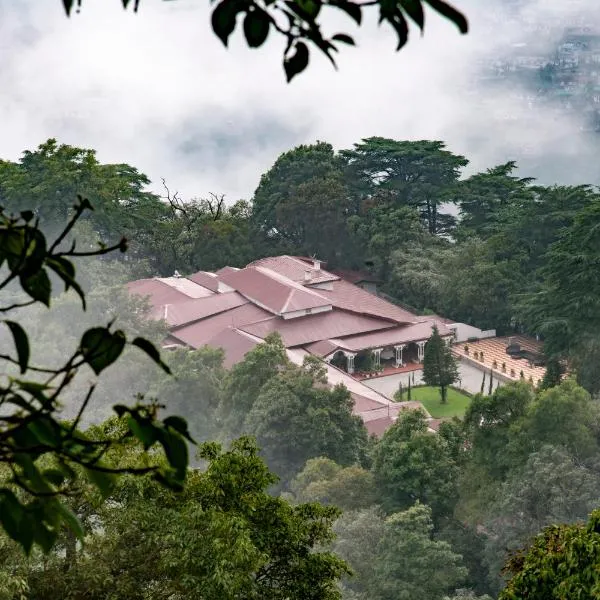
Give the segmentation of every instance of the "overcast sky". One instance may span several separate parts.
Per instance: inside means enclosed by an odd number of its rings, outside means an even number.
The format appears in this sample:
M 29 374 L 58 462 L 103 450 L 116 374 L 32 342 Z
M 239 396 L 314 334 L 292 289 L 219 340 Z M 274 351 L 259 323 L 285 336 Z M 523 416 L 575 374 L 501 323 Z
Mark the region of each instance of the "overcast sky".
M 515 157 L 523 162 L 528 174 L 541 176 L 547 181 L 600 182 L 596 146 L 579 133 L 579 121 L 546 111 L 528 111 L 525 103 L 514 99 L 515 89 L 495 89 L 482 82 L 472 87 L 481 57 L 508 52 L 511 44 L 533 39 L 529 24 L 545 22 L 550 14 L 555 21 L 568 22 L 583 6 L 590 24 L 600 16 L 595 0 L 524 0 L 525 12 L 492 15 L 480 11 L 495 1 L 454 0 L 470 17 L 472 33 L 462 37 L 451 24 L 431 14 L 423 39 L 414 31 L 407 48 L 396 54 L 392 35 L 370 23 L 357 36 L 358 48 L 343 48 L 337 73 L 324 59 L 315 55 L 309 70 L 287 86 L 281 64 L 282 42 L 272 35 L 263 50 L 247 50 L 239 33 L 227 51 L 210 30 L 208 0 L 142 0 L 139 14 L 122 12 L 120 0 L 85 0 L 81 13 L 66 19 L 60 0 L 0 0 L 0 158 L 17 159 L 24 149 L 31 149 L 51 136 L 61 142 L 96 149 L 102 162 L 128 162 L 149 175 L 158 190 L 161 176 L 187 197 L 223 192 L 229 199 L 250 198 L 261 176 L 281 152 L 301 143 L 325 140 L 342 149 L 367 136 L 377 135 L 401 139 L 441 139 L 471 160 L 471 169 L 482 169 Z M 353 32 L 352 22 L 341 17 L 330 30 Z M 505 8 L 509 1 L 494 0 Z

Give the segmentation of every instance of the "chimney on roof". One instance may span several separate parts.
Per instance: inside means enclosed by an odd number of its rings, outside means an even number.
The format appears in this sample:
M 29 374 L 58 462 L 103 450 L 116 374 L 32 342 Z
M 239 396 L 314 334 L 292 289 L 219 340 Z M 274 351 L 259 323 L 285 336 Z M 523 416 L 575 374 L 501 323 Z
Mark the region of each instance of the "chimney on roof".
M 175 269 L 173 277 L 174 276 L 176 278 L 180 278 L 181 276 L 181 275 L 177 269 L 176 271 Z
M 305 270 L 304 273 L 304 281 L 307 282 L 311 281 L 312 277 L 312 273 L 311 270 Z
M 321 261 L 315 258 L 313 258 L 313 269 L 318 271 L 321 267 Z

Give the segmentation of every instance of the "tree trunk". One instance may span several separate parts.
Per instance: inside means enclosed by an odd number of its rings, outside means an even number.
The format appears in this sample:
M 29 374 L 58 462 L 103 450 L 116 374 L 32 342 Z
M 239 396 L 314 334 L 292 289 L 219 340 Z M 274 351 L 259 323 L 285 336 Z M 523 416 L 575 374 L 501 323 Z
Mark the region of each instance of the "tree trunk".
M 446 404 L 447 400 L 447 386 L 441 386 L 440 388 L 441 398 L 441 402 L 442 404 Z

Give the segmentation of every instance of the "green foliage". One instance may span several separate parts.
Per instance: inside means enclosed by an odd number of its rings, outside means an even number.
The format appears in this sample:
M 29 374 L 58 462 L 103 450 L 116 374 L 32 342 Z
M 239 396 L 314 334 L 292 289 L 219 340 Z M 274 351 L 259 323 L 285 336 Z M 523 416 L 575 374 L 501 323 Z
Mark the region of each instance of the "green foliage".
M 439 598 L 443 593 L 456 588 L 466 577 L 467 571 L 462 564 L 462 557 L 454 553 L 448 543 L 432 539 L 433 523 L 430 508 L 417 503 L 406 511 L 393 514 L 386 519 L 384 536 L 381 542 L 381 553 L 375 567 L 375 576 L 374 587 L 378 598 L 385 600 L 406 597 L 416 600 L 428 600 Z M 424 559 L 416 561 L 415 557 Z
M 437 388 L 426 386 L 419 386 L 412 389 L 411 395 L 413 400 L 421 402 L 429 414 L 434 418 L 463 417 L 471 401 L 470 397 L 453 388 L 447 389 L 447 401 L 443 405 L 440 400 L 440 394 Z
M 564 448 L 575 456 L 584 459 L 594 456 L 600 449 L 598 445 L 598 435 L 600 431 L 600 408 L 585 390 L 580 387 L 571 379 L 567 379 L 558 386 L 541 392 L 533 403 L 529 404 L 523 418 L 512 426 L 511 439 L 508 449 L 509 453 L 517 460 L 539 450 L 547 443 Z
M 546 364 L 546 370 L 539 388 L 544 390 L 559 385 L 562 379 L 563 371 L 560 361 L 556 358 L 550 358 Z
M 499 600 L 516 600 L 525 597 L 535 600 L 556 600 L 568 598 L 593 598 L 598 596 L 600 588 L 600 578 L 597 567 L 600 560 L 600 511 L 593 511 L 587 524 L 553 525 L 546 528 L 536 537 L 531 545 L 510 559 L 506 566 L 506 573 L 512 577 L 505 588 L 500 594 Z
M 182 414 L 188 417 L 190 429 L 195 439 L 202 440 L 214 439 L 222 430 L 219 412 L 219 407 L 222 402 L 227 376 L 222 364 L 223 351 L 205 347 L 198 350 L 177 349 L 169 352 L 165 359 L 173 373 L 173 377 L 166 377 L 159 374 L 150 388 L 148 396 L 161 398 L 165 406 L 164 410 L 166 414 Z
M 445 149 L 445 143 L 438 141 L 399 141 L 378 137 L 372 137 L 354 145 L 354 149 L 340 152 L 348 163 L 349 179 L 352 188 L 363 198 L 370 198 L 376 201 L 383 195 L 390 205 L 398 207 L 403 206 L 417 209 L 430 235 L 448 232 L 454 223 L 450 216 L 440 212 L 439 208 L 448 190 L 457 182 L 460 171 L 468 162 L 464 157 L 453 154 Z
M 507 552 L 514 552 L 545 526 L 558 523 L 570 523 L 585 519 L 591 510 L 597 507 L 600 496 L 600 478 L 593 468 L 586 467 L 564 449 L 547 445 L 538 452 L 531 454 L 523 468 L 513 470 L 499 491 L 496 500 L 489 510 L 489 517 L 485 524 L 485 528 L 489 533 L 485 552 L 492 573 L 499 574 Z
M 343 161 L 335 154 L 332 145 L 322 142 L 311 145 L 301 145 L 281 155 L 268 172 L 262 176 L 253 198 L 253 219 L 262 228 L 274 231 L 283 244 L 291 245 L 296 254 L 316 254 L 324 260 L 335 260 L 341 246 L 346 246 L 348 236 L 345 223 L 349 193 L 343 178 Z
M 281 369 L 289 364 L 283 343 L 278 333 L 266 337 L 263 344 L 258 345 L 246 354 L 243 361 L 236 364 L 231 370 L 219 410 L 225 429 L 232 437 L 236 437 L 242 430 L 244 422 L 263 386 L 275 376 Z
M 575 367 L 585 377 L 588 389 L 593 392 L 598 390 L 596 378 L 589 378 L 590 365 L 597 363 L 598 350 L 596 341 L 600 332 L 600 321 L 598 316 L 600 291 L 595 275 L 599 258 L 598 250 L 599 246 L 600 200 L 597 195 L 585 190 L 580 192 L 579 204 L 585 206 L 571 220 L 570 226 L 562 228 L 561 234 L 547 252 L 547 263 L 539 270 L 543 280 L 541 288 L 534 296 L 529 296 L 523 304 L 524 317 L 544 336 L 547 354 L 554 357 L 564 354 L 572 356 Z
M 328 458 L 314 458 L 307 461 L 303 470 L 295 477 L 290 486 L 296 500 L 303 502 L 316 502 L 335 505 L 345 511 L 358 510 L 372 506 L 377 500 L 375 484 L 373 474 L 367 470 L 358 466 L 343 467 Z
M 285 480 L 300 471 L 305 462 L 310 458 L 322 456 L 327 457 L 345 466 L 363 462 L 367 439 L 367 434 L 361 419 L 352 414 L 353 401 L 347 389 L 341 385 L 329 390 L 309 369 L 289 366 L 284 370 L 270 378 L 263 386 L 245 420 L 244 431 L 255 435 L 269 466 Z
M 211 25 L 214 33 L 226 47 L 240 21 L 248 48 L 260 48 L 267 39 L 270 31 L 283 36 L 287 42 L 282 60 L 287 82 L 306 69 L 309 63 L 309 45 L 323 53 L 335 67 L 335 54 L 345 45 L 354 45 L 354 39 L 346 33 L 337 33 L 328 38 L 323 35 L 320 19 L 322 8 L 333 8 L 343 12 L 356 24 L 360 26 L 365 13 L 372 13 L 371 7 L 377 7 L 379 23 L 386 23 L 394 32 L 397 38 L 396 50 L 400 50 L 408 41 L 410 21 L 422 32 L 424 28 L 426 6 L 457 26 L 464 35 L 468 30 L 468 22 L 462 13 L 443 0 L 415 0 L 411 2 L 400 0 L 391 4 L 380 3 L 366 5 L 348 0 L 333 0 L 326 2 L 319 0 L 304 1 L 296 0 L 283 6 L 269 2 L 253 2 L 242 3 L 231 0 L 221 0 L 215 7 L 211 16 Z M 69 17 L 74 6 L 81 7 L 81 0 L 63 0 L 63 5 Z M 136 12 L 141 0 L 121 0 L 125 9 L 132 3 Z M 332 15 L 335 11 L 325 11 Z
M 14 352 L 7 343 L 6 351 L 0 357 L 4 366 L 4 381 L 0 391 L 0 402 L 7 412 L 0 419 L 0 455 L 2 464 L 9 468 L 9 476 L 3 477 L 0 492 L 0 522 L 4 531 L 29 554 L 35 544 L 46 552 L 51 550 L 62 528 L 67 527 L 80 538 L 84 535 L 79 521 L 61 498 L 76 490 L 78 481 L 86 478 L 105 496 L 113 485 L 113 476 L 121 472 L 152 473 L 164 483 L 179 488 L 185 479 L 188 465 L 186 440 L 189 436 L 185 419 L 157 421 L 155 405 L 115 406 L 117 414 L 129 414 L 128 427 L 119 438 L 97 438 L 85 435 L 78 428 L 95 388 L 93 383 L 79 399 L 76 416 L 70 424 L 60 419 L 65 393 L 82 367 L 88 366 L 97 376 L 115 363 L 128 343 L 142 351 L 164 369 L 169 371 L 152 343 L 138 336 L 130 343 L 122 330 L 105 327 L 94 327 L 84 332 L 73 350 L 63 356 L 59 367 L 40 366 L 31 362 L 30 342 L 26 330 L 16 321 L 9 319 L 4 322 L 11 334 Z M 125 250 L 125 242 L 91 251 L 78 251 L 75 243 L 65 249 L 67 239 L 78 220 L 92 205 L 80 197 L 68 221 L 52 244 L 34 222 L 32 211 L 22 211 L 19 216 L 11 217 L 0 211 L 0 265 L 5 266 L 4 278 L 0 283 L 0 289 L 12 289 L 15 300 L 1 307 L 0 312 L 13 314 L 16 309 L 37 304 L 50 306 L 52 291 L 51 272 L 64 284 L 65 291 L 75 290 L 85 308 L 85 295 L 77 281 L 73 258 L 103 255 L 116 249 Z M 135 468 L 105 465 L 104 458 L 111 446 L 125 443 L 128 438 L 139 439 L 148 450 L 155 442 L 160 444 L 167 458 L 166 464 L 151 463 Z M 47 469 L 49 459 L 54 459 L 53 468 Z
M 250 439 L 239 439 L 226 451 L 214 443 L 204 445 L 199 449 L 206 468 L 190 473 L 184 492 L 174 493 L 148 478 L 123 477 L 111 493 L 110 501 L 98 506 L 91 497 L 84 498 L 78 508 L 86 524 L 85 547 L 77 546 L 65 553 L 58 550 L 47 557 L 33 556 L 27 564 L 17 561 L 15 575 L 23 578 L 32 598 L 51 598 L 141 600 L 145 598 L 263 598 L 270 600 L 298 598 L 335 600 L 340 597 L 336 582 L 348 570 L 343 561 L 322 548 L 332 540 L 332 526 L 338 514 L 337 509 L 313 504 L 292 505 L 266 492 L 275 479 L 259 456 L 257 446 Z M 0 573 L 4 574 L 14 560 L 14 550 L 0 556 Z M 129 453 L 120 457 L 120 461 L 137 460 Z M 69 547 L 69 537 L 61 537 L 61 543 Z
M 406 509 L 417 501 L 430 506 L 436 519 L 452 513 L 457 497 L 457 483 L 458 467 L 455 459 L 452 445 L 444 437 L 428 433 L 426 420 L 422 411 L 403 411 L 393 426 L 385 432 L 374 452 L 373 470 L 381 495 L 382 504 L 389 511 Z
M 511 463 L 506 451 L 508 445 L 511 426 L 519 421 L 526 413 L 534 398 L 531 387 L 524 383 L 511 383 L 497 388 L 491 396 L 478 395 L 474 396 L 465 416 L 465 424 L 472 443 L 472 453 L 473 461 L 477 464 L 484 465 L 493 477 L 501 479 L 507 472 Z
M 433 524 L 429 508 L 418 503 L 405 511 L 393 514 L 386 518 L 375 508 L 349 513 L 343 516 L 335 525 L 337 537 L 334 546 L 335 551 L 347 560 L 357 577 L 344 581 L 343 587 L 354 595 L 344 593 L 344 597 L 364 599 L 387 600 L 404 597 L 419 600 L 441 600 L 442 596 L 453 590 L 465 579 L 466 570 L 462 564 L 460 555 L 454 553 L 448 543 L 433 539 Z
M 476 527 L 459 521 L 455 519 L 448 519 L 436 533 L 435 538 L 446 542 L 450 545 L 454 552 L 462 556 L 463 563 L 469 572 L 463 583 L 466 589 L 456 591 L 451 600 L 465 599 L 480 600 L 491 600 L 485 594 L 492 593 L 489 577 L 488 566 L 485 561 L 485 544 L 488 539 L 486 535 L 477 531 Z M 479 598 L 478 594 L 484 594 L 483 598 Z
M 441 401 L 444 405 L 447 401 L 447 391 L 448 387 L 457 381 L 459 376 L 457 364 L 450 347 L 440 335 L 437 326 L 434 325 L 431 336 L 427 342 L 424 349 L 423 370 L 422 378 L 427 385 L 439 387 L 440 391 Z

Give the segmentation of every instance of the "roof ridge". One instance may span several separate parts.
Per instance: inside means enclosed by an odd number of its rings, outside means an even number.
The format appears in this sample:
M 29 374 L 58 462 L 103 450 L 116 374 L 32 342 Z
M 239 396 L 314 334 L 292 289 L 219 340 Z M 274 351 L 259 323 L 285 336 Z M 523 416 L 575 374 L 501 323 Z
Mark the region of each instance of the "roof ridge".
M 282 314 L 285 312 L 289 305 L 296 290 L 295 288 L 290 288 L 288 295 L 283 305 L 280 310 Z

